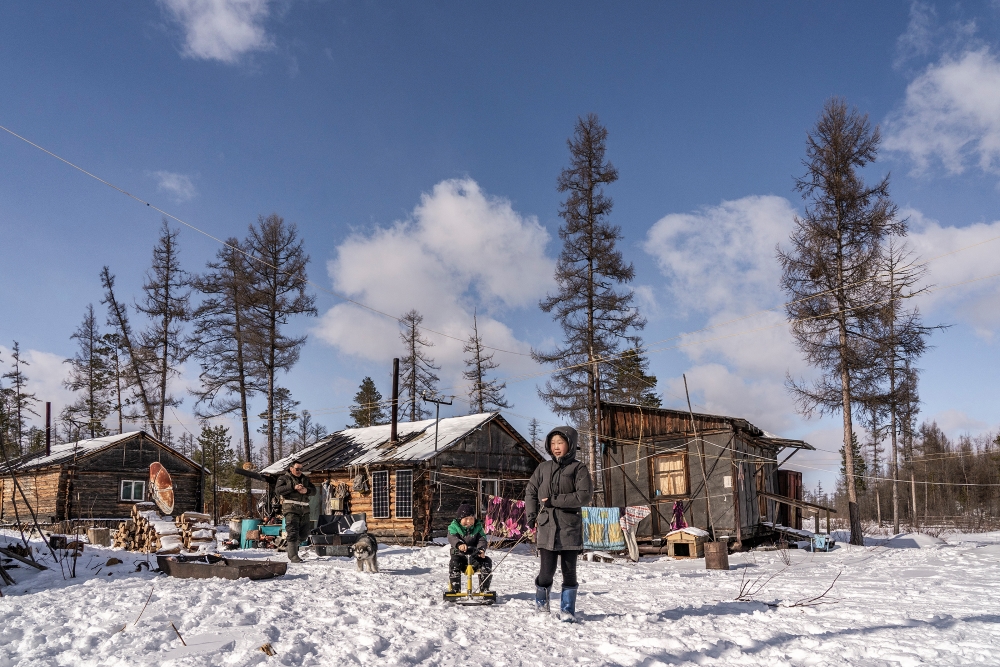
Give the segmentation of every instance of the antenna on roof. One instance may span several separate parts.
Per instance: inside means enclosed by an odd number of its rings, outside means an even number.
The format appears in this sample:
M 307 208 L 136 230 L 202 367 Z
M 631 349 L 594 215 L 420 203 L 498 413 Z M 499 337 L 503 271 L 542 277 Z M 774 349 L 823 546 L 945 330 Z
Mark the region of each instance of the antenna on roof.
M 425 393 L 420 396 L 426 402 L 431 402 L 436 404 L 435 433 L 435 449 L 434 447 L 435 454 L 438 450 L 438 427 L 440 416 L 440 405 L 452 405 L 453 403 L 454 396 L 451 397 L 451 400 L 445 401 L 441 398 L 428 397 Z
M 398 414 L 398 400 L 399 394 L 398 390 L 399 374 L 399 359 L 394 357 L 393 364 L 391 407 L 391 419 L 390 442 L 395 444 L 398 440 L 397 434 Z

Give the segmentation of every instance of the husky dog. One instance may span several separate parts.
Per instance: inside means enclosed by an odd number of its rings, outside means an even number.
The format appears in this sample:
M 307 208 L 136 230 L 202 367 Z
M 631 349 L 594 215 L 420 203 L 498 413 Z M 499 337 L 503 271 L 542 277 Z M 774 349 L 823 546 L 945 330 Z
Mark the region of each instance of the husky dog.
M 376 573 L 378 572 L 377 554 L 378 544 L 376 539 L 367 532 L 359 537 L 353 548 L 354 554 L 357 560 L 357 568 L 360 573 L 366 571 Z

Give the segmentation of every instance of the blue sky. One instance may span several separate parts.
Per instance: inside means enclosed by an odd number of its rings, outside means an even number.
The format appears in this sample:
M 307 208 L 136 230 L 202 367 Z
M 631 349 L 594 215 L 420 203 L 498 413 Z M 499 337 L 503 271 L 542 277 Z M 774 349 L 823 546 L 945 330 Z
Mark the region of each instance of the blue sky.
M 431 328 L 463 337 L 476 310 L 490 345 L 521 352 L 557 341 L 560 331 L 535 305 L 550 287 L 558 230 L 556 176 L 567 160 L 566 140 L 577 116 L 595 111 L 609 130 L 608 154 L 621 174 L 610 190 L 626 256 L 635 263 L 637 300 L 650 320 L 643 337 L 652 344 L 651 362 L 667 405 L 678 406 L 686 372 L 699 409 L 743 416 L 765 428 L 836 450 L 837 421 L 800 419 L 783 385 L 785 373 L 809 376 L 777 314 L 765 314 L 677 341 L 681 334 L 781 304 L 773 247 L 785 240 L 801 203 L 792 181 L 801 171 L 805 136 L 829 96 L 842 95 L 882 127 L 886 146 L 870 177 L 892 172 L 892 196 L 911 219 L 913 250 L 930 262 L 928 282 L 939 287 L 919 302 L 928 322 L 955 325 L 932 338 L 934 348 L 922 359 L 924 412 L 953 435 L 996 430 L 1000 279 L 948 286 L 996 273 L 1000 163 L 1000 12 L 994 3 L 862 3 L 684 4 L 508 3 L 504 5 L 342 3 L 296 0 L 164 0 L 135 4 L 14 3 L 5 7 L 0 31 L 0 124 L 217 236 L 241 235 L 257 215 L 277 212 L 298 225 L 311 255 L 310 276 L 315 282 L 391 313 L 418 308 Z M 4 360 L 13 339 L 28 350 L 34 389 L 60 407 L 70 396 L 59 386 L 85 304 L 100 302 L 99 270 L 109 264 L 124 295 L 137 296 L 161 220 L 158 215 L 4 133 L 0 138 L 1 341 Z M 316 291 L 320 317 L 292 324 L 310 336 L 300 363 L 282 382 L 332 430 L 347 422 L 346 407 L 363 375 L 371 375 L 386 395 L 390 360 L 398 351 L 396 324 Z M 523 355 L 497 354 L 519 428 L 531 416 L 554 422 L 535 395 L 537 367 Z M 461 346 L 432 335 L 444 385 L 460 393 Z M 186 228 L 180 236 L 186 269 L 199 271 L 218 246 Z M 807 484 L 832 483 L 837 456 L 822 452 L 802 458 Z M 190 397 L 177 412 L 176 432 L 193 426 Z M 177 387 L 197 376 L 191 365 Z

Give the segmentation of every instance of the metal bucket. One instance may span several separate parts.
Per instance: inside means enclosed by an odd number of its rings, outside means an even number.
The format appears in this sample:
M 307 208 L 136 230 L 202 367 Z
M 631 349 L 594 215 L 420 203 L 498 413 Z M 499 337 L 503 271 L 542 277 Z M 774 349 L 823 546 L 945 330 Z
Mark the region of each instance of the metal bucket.
M 728 549 L 728 541 L 718 541 L 716 542 L 706 542 L 704 545 L 704 555 L 707 569 L 729 570 Z

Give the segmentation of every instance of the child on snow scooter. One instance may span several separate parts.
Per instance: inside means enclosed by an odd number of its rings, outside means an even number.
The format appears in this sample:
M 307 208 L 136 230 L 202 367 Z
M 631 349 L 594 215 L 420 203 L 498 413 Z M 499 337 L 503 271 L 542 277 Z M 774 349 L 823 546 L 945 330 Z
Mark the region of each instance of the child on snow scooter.
M 485 554 L 488 544 L 483 523 L 475 517 L 475 511 L 469 503 L 463 503 L 459 508 L 455 519 L 448 527 L 448 539 L 451 546 L 451 559 L 449 565 L 449 592 L 461 591 L 462 576 L 469 565 L 478 573 L 480 593 L 489 591 L 491 581 L 492 561 Z
M 592 483 L 587 467 L 576 459 L 577 443 L 577 431 L 570 426 L 558 426 L 546 436 L 545 446 L 552 459 L 538 465 L 527 484 L 525 494 L 525 508 L 528 527 L 536 527 L 536 541 L 540 558 L 540 571 L 536 579 L 536 611 L 549 613 L 549 596 L 558 559 L 562 572 L 562 586 L 560 606 L 560 620 L 570 622 L 574 621 L 578 584 L 576 574 L 577 557 L 583 549 L 583 526 L 580 508 L 589 504 L 592 497 Z

